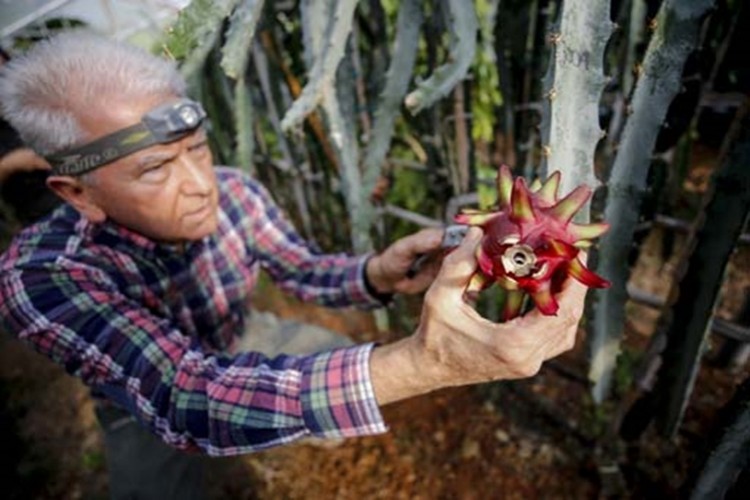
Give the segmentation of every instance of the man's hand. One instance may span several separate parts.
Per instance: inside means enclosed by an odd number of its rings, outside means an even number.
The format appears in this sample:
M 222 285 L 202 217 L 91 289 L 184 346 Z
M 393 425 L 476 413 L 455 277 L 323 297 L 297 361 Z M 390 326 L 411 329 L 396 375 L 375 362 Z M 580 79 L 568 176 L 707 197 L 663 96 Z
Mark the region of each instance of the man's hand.
M 371 373 L 376 396 L 380 405 L 449 386 L 456 386 L 497 380 L 523 378 L 535 375 L 543 362 L 572 348 L 575 342 L 577 327 L 583 312 L 586 287 L 569 278 L 558 297 L 560 308 L 556 316 L 545 316 L 535 310 L 524 316 L 503 324 L 495 324 L 480 316 L 465 299 L 464 292 L 471 276 L 476 268 L 475 249 L 481 237 L 481 230 L 472 228 L 460 246 L 445 258 L 437 278 L 426 294 L 420 323 L 414 335 L 395 343 L 376 348 L 371 359 Z
M 407 272 L 413 262 L 419 255 L 435 251 L 440 247 L 443 233 L 443 229 L 425 229 L 396 241 L 380 254 L 374 256 L 368 260 L 366 272 L 370 283 L 375 287 L 377 291 L 385 294 L 392 293 L 418 293 L 425 290 L 432 283 L 439 269 L 440 259 L 435 259 L 427 265 L 417 274 L 411 278 L 406 277 Z
M 0 158 L 0 185 L 13 174 L 24 171 L 43 170 L 48 170 L 51 168 L 47 161 L 28 148 L 19 148 L 9 152 Z

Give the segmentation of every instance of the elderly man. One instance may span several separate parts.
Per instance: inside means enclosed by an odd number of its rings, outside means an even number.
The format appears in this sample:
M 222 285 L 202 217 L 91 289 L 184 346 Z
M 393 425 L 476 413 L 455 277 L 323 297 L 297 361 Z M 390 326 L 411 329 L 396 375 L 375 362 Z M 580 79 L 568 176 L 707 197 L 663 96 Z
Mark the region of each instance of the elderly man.
M 175 482 L 194 495 L 190 465 L 179 465 L 182 449 L 215 456 L 246 453 L 307 437 L 354 437 L 387 431 L 379 408 L 385 404 L 445 387 L 534 375 L 544 361 L 572 347 L 586 292 L 580 284 L 568 283 L 559 298 L 562 307 L 556 318 L 534 312 L 508 323 L 496 325 L 480 317 L 464 299 L 464 291 L 476 266 L 474 252 L 482 232 L 474 228 L 444 261 L 436 277 L 426 270 L 411 278 L 407 271 L 415 257 L 439 247 L 441 231 L 422 231 L 394 243 L 380 254 L 360 257 L 317 254 L 298 236 L 262 185 L 237 170 L 214 166 L 201 123 L 205 115 L 199 104 L 185 97 L 185 85 L 173 64 L 124 44 L 77 32 L 40 43 L 0 72 L 0 101 L 3 113 L 28 145 L 47 158 L 53 169 L 47 185 L 67 203 L 19 235 L 0 260 L 0 316 L 4 328 L 82 379 L 97 397 L 110 402 L 101 413 L 108 445 L 127 423 L 121 415 L 132 415 L 137 425 L 168 445 L 158 452 L 129 434 L 127 460 L 109 456 L 113 496 L 140 495 L 146 488 L 154 495 L 176 495 Z M 284 289 L 305 300 L 331 306 L 376 307 L 391 293 L 427 291 L 419 325 L 412 336 L 388 345 L 358 345 L 302 356 L 281 355 L 271 358 L 256 352 L 234 353 L 234 338 L 243 331 L 248 297 L 262 268 Z

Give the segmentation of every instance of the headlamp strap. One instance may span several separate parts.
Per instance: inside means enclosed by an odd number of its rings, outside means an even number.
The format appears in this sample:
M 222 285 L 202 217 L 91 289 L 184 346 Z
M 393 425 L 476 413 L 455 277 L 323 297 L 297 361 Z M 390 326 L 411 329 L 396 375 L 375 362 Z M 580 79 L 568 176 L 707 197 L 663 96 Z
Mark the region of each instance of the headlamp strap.
M 200 104 L 189 99 L 181 99 L 175 102 L 164 104 L 153 109 L 144 115 L 141 122 L 95 140 L 87 144 L 47 157 L 54 175 L 78 176 L 123 157 L 156 144 L 166 144 L 187 136 L 200 126 L 207 115 Z
M 70 149 L 62 154 L 46 158 L 51 163 L 54 175 L 78 176 L 105 164 L 109 163 L 137 151 L 158 143 L 144 123 L 140 123 L 118 131 L 77 148 Z

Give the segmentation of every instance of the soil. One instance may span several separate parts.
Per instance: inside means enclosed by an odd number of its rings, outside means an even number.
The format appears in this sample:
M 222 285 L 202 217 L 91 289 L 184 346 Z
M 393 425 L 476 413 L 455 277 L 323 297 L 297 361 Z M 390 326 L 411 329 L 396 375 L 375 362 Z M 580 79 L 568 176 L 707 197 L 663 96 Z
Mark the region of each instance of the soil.
M 604 434 L 614 415 L 610 409 L 594 410 L 585 380 L 586 358 L 581 337 L 576 350 L 545 366 L 537 376 L 526 381 L 445 390 L 385 407 L 384 416 L 391 429 L 387 434 L 332 443 L 306 442 L 242 457 L 212 460 L 210 488 L 213 498 L 339 498 L 435 499 L 538 498 L 678 498 L 680 486 L 688 477 L 720 407 L 730 398 L 738 384 L 750 375 L 748 364 L 733 372 L 712 362 L 723 340 L 713 335 L 684 421 L 675 439 L 668 440 L 649 428 L 641 439 L 631 444 L 595 437 Z M 88 392 L 81 383 L 5 334 L 0 337 L 0 401 L 3 436 L 3 479 L 6 498 L 107 498 L 106 458 Z M 328 311 L 283 297 L 278 291 L 265 288 L 256 301 L 264 310 L 334 329 L 358 341 L 391 340 L 393 336 L 378 335 L 370 315 L 348 311 Z M 661 260 L 662 233 L 655 229 L 648 238 L 634 271 L 633 282 L 641 289 L 660 296 L 668 294 L 673 259 Z M 750 249 L 744 247 L 732 258 L 719 315 L 733 318 L 750 286 Z M 644 352 L 659 314 L 644 306 L 630 305 L 625 343 L 630 353 Z M 619 471 L 606 467 L 613 460 L 619 464 Z

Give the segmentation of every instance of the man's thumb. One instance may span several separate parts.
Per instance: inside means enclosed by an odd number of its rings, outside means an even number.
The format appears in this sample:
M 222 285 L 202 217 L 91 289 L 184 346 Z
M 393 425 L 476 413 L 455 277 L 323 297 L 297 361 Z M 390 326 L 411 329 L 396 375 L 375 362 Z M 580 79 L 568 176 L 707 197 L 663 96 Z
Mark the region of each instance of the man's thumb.
M 438 279 L 452 281 L 458 281 L 462 282 L 467 281 L 476 270 L 477 264 L 475 255 L 477 246 L 481 240 L 483 233 L 481 229 L 477 227 L 471 227 L 458 247 L 457 247 L 448 255 L 444 259 Z

